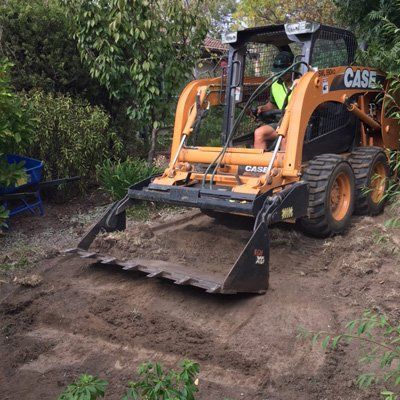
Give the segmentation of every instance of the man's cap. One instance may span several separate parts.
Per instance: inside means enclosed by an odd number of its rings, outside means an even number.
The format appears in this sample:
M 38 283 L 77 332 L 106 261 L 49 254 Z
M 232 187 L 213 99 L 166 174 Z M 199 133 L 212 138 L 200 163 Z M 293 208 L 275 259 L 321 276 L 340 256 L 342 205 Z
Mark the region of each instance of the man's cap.
M 274 60 L 271 70 L 274 74 L 280 72 L 289 67 L 293 64 L 294 59 L 294 55 L 291 53 L 287 51 L 282 51 L 277 54 L 277 55 Z

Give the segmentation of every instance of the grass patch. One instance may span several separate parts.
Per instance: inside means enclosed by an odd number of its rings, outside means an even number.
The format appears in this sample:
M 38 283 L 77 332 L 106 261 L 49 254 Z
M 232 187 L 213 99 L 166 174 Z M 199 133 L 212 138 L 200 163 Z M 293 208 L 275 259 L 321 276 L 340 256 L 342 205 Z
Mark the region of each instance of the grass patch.
M 148 221 L 157 217 L 162 217 L 177 212 L 182 209 L 178 207 L 157 203 L 138 203 L 132 207 L 127 209 L 127 218 L 136 221 L 140 222 L 144 222 Z
M 0 262 L 0 273 L 3 273 L 12 272 L 16 270 L 19 270 L 27 268 L 30 266 L 30 262 L 26 256 L 22 256 L 22 257 L 15 260 L 11 260 L 6 256 L 4 261 Z

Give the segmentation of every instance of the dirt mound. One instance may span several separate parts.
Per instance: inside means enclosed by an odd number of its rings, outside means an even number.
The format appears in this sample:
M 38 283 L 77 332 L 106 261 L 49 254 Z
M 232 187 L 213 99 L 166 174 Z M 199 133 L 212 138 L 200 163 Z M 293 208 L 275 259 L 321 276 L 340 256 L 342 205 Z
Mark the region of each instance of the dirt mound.
M 158 361 L 169 367 L 175 367 L 184 357 L 193 359 L 201 363 L 199 400 L 243 399 L 264 400 L 296 400 L 345 399 L 376 400 L 378 391 L 360 392 L 353 382 L 361 370 L 355 345 L 343 347 L 333 353 L 311 350 L 309 344 L 295 339 L 298 328 L 335 331 L 343 328 L 346 322 L 359 316 L 366 307 L 386 312 L 394 320 L 399 321 L 400 275 L 396 241 L 382 226 L 385 216 L 377 219 L 354 218 L 352 227 L 346 235 L 322 240 L 307 237 L 287 226 L 274 227 L 271 231 L 271 267 L 270 288 L 264 296 L 232 296 L 210 295 L 190 287 L 182 287 L 109 266 L 91 265 L 89 261 L 67 256 L 44 260 L 33 272 L 42 278 L 40 285 L 4 284 L 0 286 L 0 383 L 3 399 L 53 399 L 78 375 L 85 372 L 98 375 L 110 382 L 107 399 L 120 399 L 128 380 L 133 379 L 139 362 Z M 93 246 L 103 253 L 125 258 L 150 257 L 210 269 L 217 274 L 231 265 L 251 234 L 251 226 L 240 223 L 233 227 L 219 224 L 215 220 L 202 216 L 188 220 L 180 230 L 174 229 L 173 219 L 170 229 L 158 229 L 153 224 L 130 223 L 127 232 L 101 235 Z

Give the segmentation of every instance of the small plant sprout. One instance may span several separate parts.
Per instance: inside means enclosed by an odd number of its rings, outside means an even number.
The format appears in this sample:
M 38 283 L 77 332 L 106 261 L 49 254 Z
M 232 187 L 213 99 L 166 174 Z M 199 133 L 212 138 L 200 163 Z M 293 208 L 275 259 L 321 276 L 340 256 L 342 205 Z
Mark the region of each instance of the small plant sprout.
M 129 388 L 126 395 L 122 400 L 195 400 L 194 394 L 198 391 L 197 387 L 199 382 L 197 376 L 199 372 L 199 364 L 189 360 L 184 360 L 181 365 L 181 371 L 177 372 L 173 370 L 164 370 L 160 364 L 156 363 L 144 363 L 139 367 L 138 372 L 140 376 L 140 380 L 129 383 Z
M 95 400 L 104 397 L 107 384 L 107 382 L 91 375 L 83 374 L 73 383 L 67 386 L 66 390 L 58 397 L 58 400 Z
M 368 310 L 363 313 L 361 318 L 349 322 L 346 326 L 346 332 L 338 334 L 324 331 L 317 332 L 313 332 L 300 328 L 298 337 L 311 339 L 313 345 L 320 343 L 324 350 L 335 350 L 342 341 L 348 342 L 355 341 L 359 343 L 362 354 L 359 361 L 363 364 L 369 365 L 373 364 L 379 367 L 380 373 L 370 372 L 361 374 L 357 379 L 359 387 L 365 389 L 369 387 L 373 384 L 385 385 L 391 386 L 395 391 L 385 389 L 380 392 L 383 399 L 388 400 L 398 400 L 400 397 L 400 325 L 394 325 L 388 320 L 386 316 Z

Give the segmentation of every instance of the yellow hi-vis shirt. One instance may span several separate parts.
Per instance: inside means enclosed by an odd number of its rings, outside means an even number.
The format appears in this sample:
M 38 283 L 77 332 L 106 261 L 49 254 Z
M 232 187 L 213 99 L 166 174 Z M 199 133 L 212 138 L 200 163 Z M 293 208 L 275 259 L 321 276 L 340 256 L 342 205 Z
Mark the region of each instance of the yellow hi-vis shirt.
M 271 102 L 275 103 L 279 109 L 283 109 L 283 107 L 288 91 L 284 82 L 277 81 L 272 84 L 271 89 Z M 290 93 L 289 100 L 291 96 L 291 94 Z

